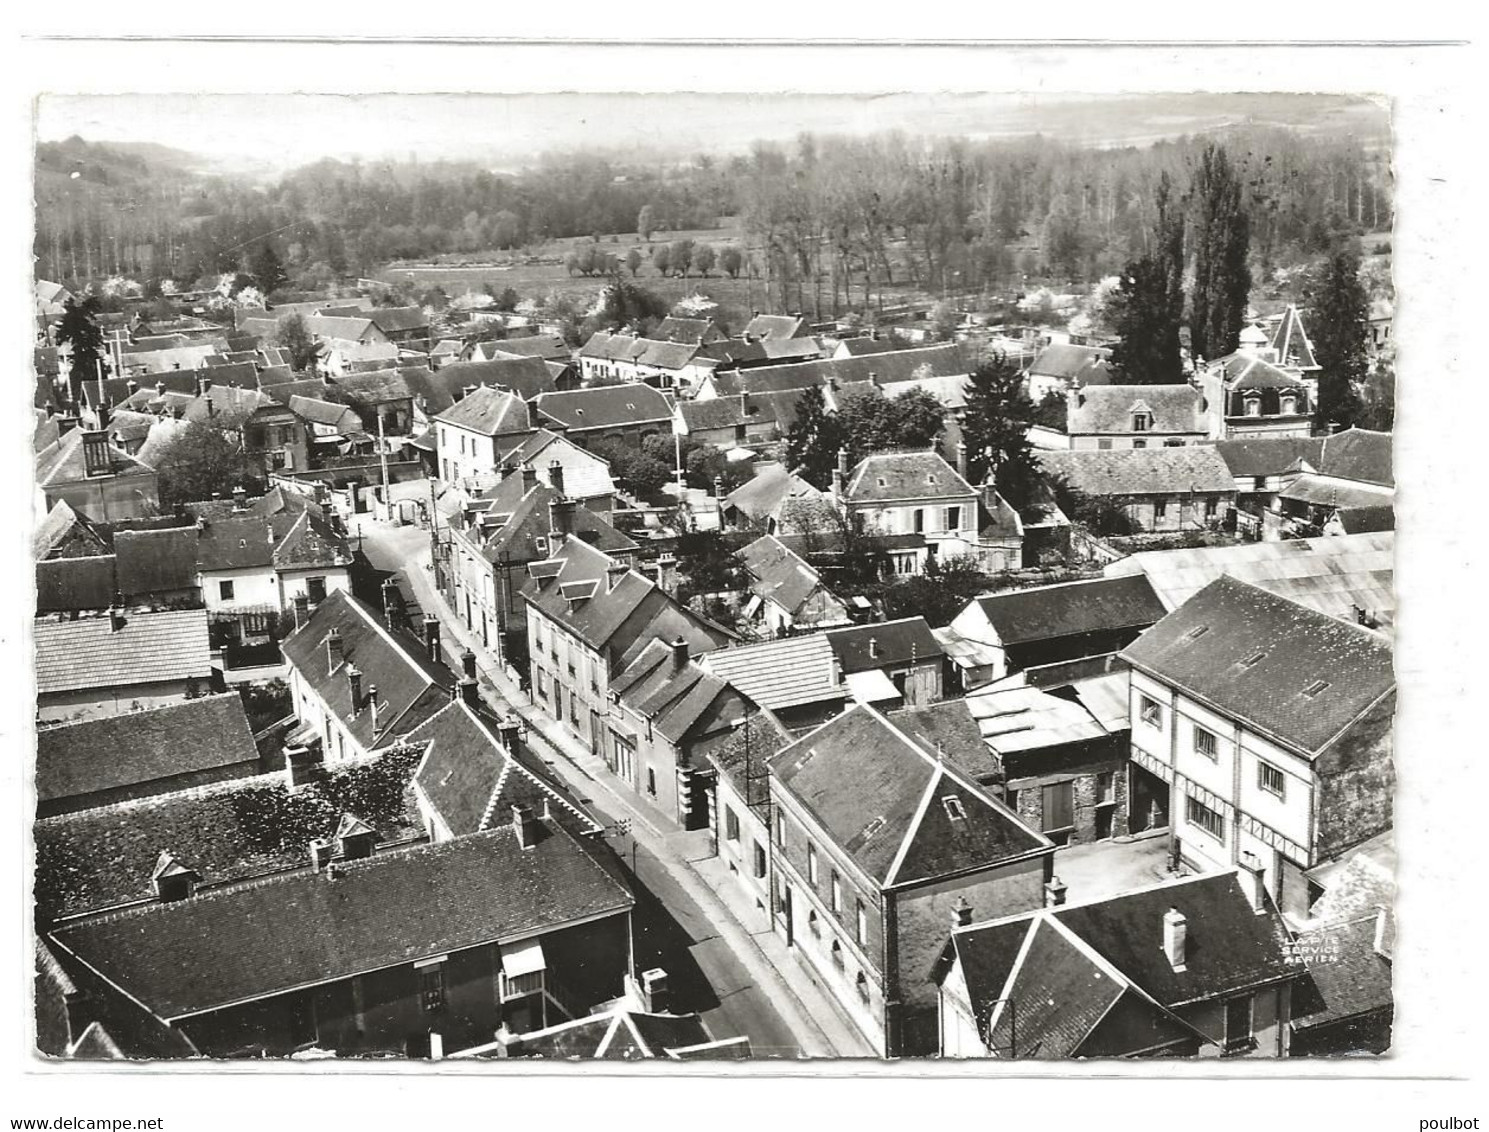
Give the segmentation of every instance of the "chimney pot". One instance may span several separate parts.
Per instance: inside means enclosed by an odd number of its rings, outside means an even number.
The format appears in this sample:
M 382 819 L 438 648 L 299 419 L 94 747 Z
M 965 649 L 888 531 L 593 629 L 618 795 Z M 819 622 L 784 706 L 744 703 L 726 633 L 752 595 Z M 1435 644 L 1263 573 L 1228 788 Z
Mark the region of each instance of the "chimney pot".
M 689 644 L 680 634 L 671 645 L 674 671 L 681 671 L 687 664 L 689 660 Z
M 563 465 L 556 458 L 550 462 L 548 470 L 549 476 L 549 484 L 561 499 L 567 498 Z
M 531 806 L 518 803 L 511 806 L 512 824 L 519 846 L 523 849 L 531 848 L 536 842 L 538 821 L 534 816 Z
M 469 647 L 462 651 L 460 658 L 463 676 L 468 680 L 477 680 L 477 656 Z
M 972 907 L 964 897 L 959 897 L 952 909 L 952 923 L 954 927 L 963 927 L 971 924 L 973 911 Z
M 1044 885 L 1045 901 L 1046 907 L 1056 907 L 1064 905 L 1066 901 L 1067 887 L 1058 876 L 1052 876 L 1051 880 Z
M 296 630 L 302 629 L 309 619 L 309 597 L 305 593 L 293 597 L 293 605 L 294 621 Z
M 1163 937 L 1163 948 L 1168 960 L 1175 971 L 1183 971 L 1186 965 L 1187 939 L 1187 918 L 1174 907 L 1164 914 L 1162 923 Z
M 431 614 L 424 616 L 424 638 L 428 657 L 432 663 L 440 663 L 441 659 L 440 625 L 437 617 Z
M 338 629 L 332 628 L 325 639 L 328 661 L 328 670 L 333 671 L 343 662 L 344 656 L 342 637 Z
M 653 968 L 642 972 L 642 997 L 646 1012 L 654 1014 L 667 1012 L 669 995 L 667 971 L 660 968 Z
M 347 668 L 347 674 L 350 690 L 351 710 L 354 715 L 362 708 L 362 673 L 354 665 Z

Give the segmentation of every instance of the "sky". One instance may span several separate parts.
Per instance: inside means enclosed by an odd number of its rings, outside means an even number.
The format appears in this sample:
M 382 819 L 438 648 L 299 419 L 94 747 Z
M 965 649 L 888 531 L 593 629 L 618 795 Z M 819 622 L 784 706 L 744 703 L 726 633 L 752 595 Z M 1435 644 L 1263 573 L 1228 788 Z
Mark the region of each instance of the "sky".
M 335 95 L 45 95 L 38 99 L 36 125 L 39 140 L 57 140 L 76 134 L 90 141 L 154 142 L 197 153 L 233 169 L 282 168 L 326 157 L 472 158 L 498 169 L 517 169 L 544 150 L 654 146 L 683 152 L 740 150 L 756 138 L 787 139 L 801 132 L 859 134 L 898 129 L 911 133 L 1004 137 L 1043 133 L 1084 144 L 1144 144 L 1162 138 L 1252 119 L 1301 126 L 1344 123 L 1374 137 L 1387 131 L 1385 109 L 1361 98 L 1341 95 L 1227 94 L 1099 96 L 1042 92 L 1033 94 L 740 95 L 732 94 Z

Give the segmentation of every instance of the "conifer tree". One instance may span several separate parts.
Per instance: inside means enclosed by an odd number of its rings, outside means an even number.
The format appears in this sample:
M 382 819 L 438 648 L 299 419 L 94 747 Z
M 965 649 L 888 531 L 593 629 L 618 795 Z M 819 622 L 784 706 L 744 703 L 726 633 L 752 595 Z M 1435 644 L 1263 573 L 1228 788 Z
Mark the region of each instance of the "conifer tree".
M 1326 262 L 1309 322 L 1316 361 L 1320 367 L 1318 417 L 1319 423 L 1346 429 L 1357 424 L 1362 412 L 1360 390 L 1368 375 L 1368 297 L 1360 276 L 1359 248 L 1351 241 L 1337 246 Z

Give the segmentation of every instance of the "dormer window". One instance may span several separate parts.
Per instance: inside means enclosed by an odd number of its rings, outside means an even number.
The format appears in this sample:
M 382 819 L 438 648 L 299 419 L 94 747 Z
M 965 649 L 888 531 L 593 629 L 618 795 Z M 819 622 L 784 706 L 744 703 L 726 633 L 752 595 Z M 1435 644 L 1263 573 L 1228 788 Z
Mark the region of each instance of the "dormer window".
M 1295 395 L 1290 393 L 1283 393 L 1280 398 L 1280 410 L 1283 415 L 1291 415 L 1297 412 L 1297 400 Z
M 949 795 L 942 798 L 942 803 L 949 819 L 958 822 L 966 820 L 966 812 L 960 798 L 954 795 Z
M 1261 402 L 1259 397 L 1253 396 L 1247 396 L 1244 401 L 1244 410 L 1246 416 L 1261 416 Z
M 1133 431 L 1138 432 L 1145 432 L 1150 430 L 1152 421 L 1152 417 L 1149 413 L 1133 413 L 1132 424 Z

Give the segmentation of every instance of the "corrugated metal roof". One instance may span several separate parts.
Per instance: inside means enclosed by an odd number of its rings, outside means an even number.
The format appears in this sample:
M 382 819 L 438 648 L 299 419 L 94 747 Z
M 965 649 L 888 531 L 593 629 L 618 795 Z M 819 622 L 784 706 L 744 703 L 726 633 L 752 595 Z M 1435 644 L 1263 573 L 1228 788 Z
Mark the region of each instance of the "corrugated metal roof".
M 712 674 L 728 681 L 757 704 L 775 710 L 803 704 L 844 697 L 846 691 L 835 677 L 832 650 L 824 633 L 718 650 L 698 658 L 699 663 Z

